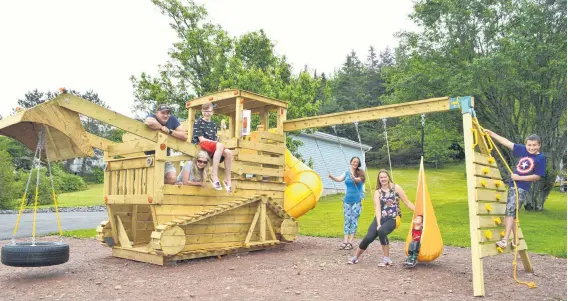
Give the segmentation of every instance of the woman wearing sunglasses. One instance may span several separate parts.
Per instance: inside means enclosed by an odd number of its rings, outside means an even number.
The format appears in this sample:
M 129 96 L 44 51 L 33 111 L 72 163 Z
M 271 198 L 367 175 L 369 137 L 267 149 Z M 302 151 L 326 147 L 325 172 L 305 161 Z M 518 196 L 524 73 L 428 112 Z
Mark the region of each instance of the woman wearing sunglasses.
M 179 175 L 178 174 L 176 185 L 182 185 L 205 186 L 205 181 L 207 177 L 207 171 L 209 168 L 209 157 L 206 151 L 200 151 L 196 157 L 192 161 L 187 161 Z

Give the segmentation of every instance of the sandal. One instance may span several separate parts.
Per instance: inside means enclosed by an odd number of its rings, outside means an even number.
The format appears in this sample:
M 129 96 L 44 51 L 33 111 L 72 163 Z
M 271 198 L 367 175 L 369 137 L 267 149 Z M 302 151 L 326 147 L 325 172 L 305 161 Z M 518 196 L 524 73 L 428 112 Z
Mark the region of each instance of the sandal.
M 360 260 L 356 257 L 354 256 L 350 258 L 347 263 L 350 264 L 357 264 L 359 261 Z
M 347 246 L 347 243 L 342 243 L 339 247 L 340 250 L 344 250 Z
M 496 245 L 501 248 L 505 248 L 507 245 L 507 241 L 504 239 L 501 240 L 496 242 Z
M 353 249 L 353 245 L 351 243 L 347 243 L 344 249 L 349 250 Z

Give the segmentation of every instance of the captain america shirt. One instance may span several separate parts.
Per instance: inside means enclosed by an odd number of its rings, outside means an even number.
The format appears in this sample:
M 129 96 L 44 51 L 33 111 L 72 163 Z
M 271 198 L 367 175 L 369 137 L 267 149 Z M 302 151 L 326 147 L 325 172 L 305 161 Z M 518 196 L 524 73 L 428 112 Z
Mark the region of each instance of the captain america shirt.
M 513 156 L 520 158 L 515 168 L 514 173 L 521 176 L 535 175 L 544 176 L 546 168 L 546 160 L 545 156 L 541 153 L 537 154 L 530 154 L 527 150 L 525 145 L 521 144 L 514 144 L 513 151 Z M 530 189 L 532 182 L 524 181 L 517 181 L 517 187 L 527 191 Z M 511 187 L 515 187 L 512 180 L 509 185 Z

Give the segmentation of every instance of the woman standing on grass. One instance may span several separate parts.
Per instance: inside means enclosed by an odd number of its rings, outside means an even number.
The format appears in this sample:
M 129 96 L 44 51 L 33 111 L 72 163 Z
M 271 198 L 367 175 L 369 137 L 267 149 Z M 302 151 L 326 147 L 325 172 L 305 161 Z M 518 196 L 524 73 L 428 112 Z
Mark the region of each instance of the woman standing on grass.
M 400 207 L 400 199 L 410 209 L 414 211 L 415 207 L 408 199 L 404 191 L 400 186 L 393 183 L 389 174 L 386 170 L 382 169 L 378 173 L 376 189 L 374 193 L 375 217 L 372 222 L 364 239 L 362 240 L 353 257 L 349 259 L 348 263 L 355 264 L 359 262 L 359 258 L 367 248 L 371 242 L 375 240 L 378 235 L 383 251 L 383 260 L 377 265 L 381 267 L 392 265 L 392 261 L 389 257 L 389 243 L 388 236 L 396 227 L 396 220 L 397 216 L 401 216 Z
M 353 249 L 353 241 L 358 225 L 358 220 L 360 216 L 362 206 L 361 202 L 364 198 L 363 187 L 365 179 L 364 171 L 361 168 L 361 161 L 357 156 L 350 159 L 350 165 L 349 170 L 342 175 L 338 177 L 333 176 L 329 173 L 329 178 L 337 182 L 345 181 L 346 189 L 346 193 L 343 201 L 344 217 L 344 239 L 339 248 L 348 250 Z

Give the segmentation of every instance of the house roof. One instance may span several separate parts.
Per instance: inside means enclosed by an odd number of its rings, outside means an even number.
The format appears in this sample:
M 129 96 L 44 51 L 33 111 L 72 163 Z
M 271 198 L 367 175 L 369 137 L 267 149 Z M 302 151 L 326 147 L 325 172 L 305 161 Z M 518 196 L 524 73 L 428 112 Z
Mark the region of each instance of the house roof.
M 361 144 L 361 148 L 358 142 L 344 138 L 329 134 L 321 132 L 316 132 L 313 134 L 302 133 L 298 136 L 303 136 L 313 138 L 311 139 L 325 140 L 334 143 L 338 143 L 338 139 L 341 144 L 363 149 L 363 151 L 369 151 L 373 148 L 370 146 L 365 144 Z

